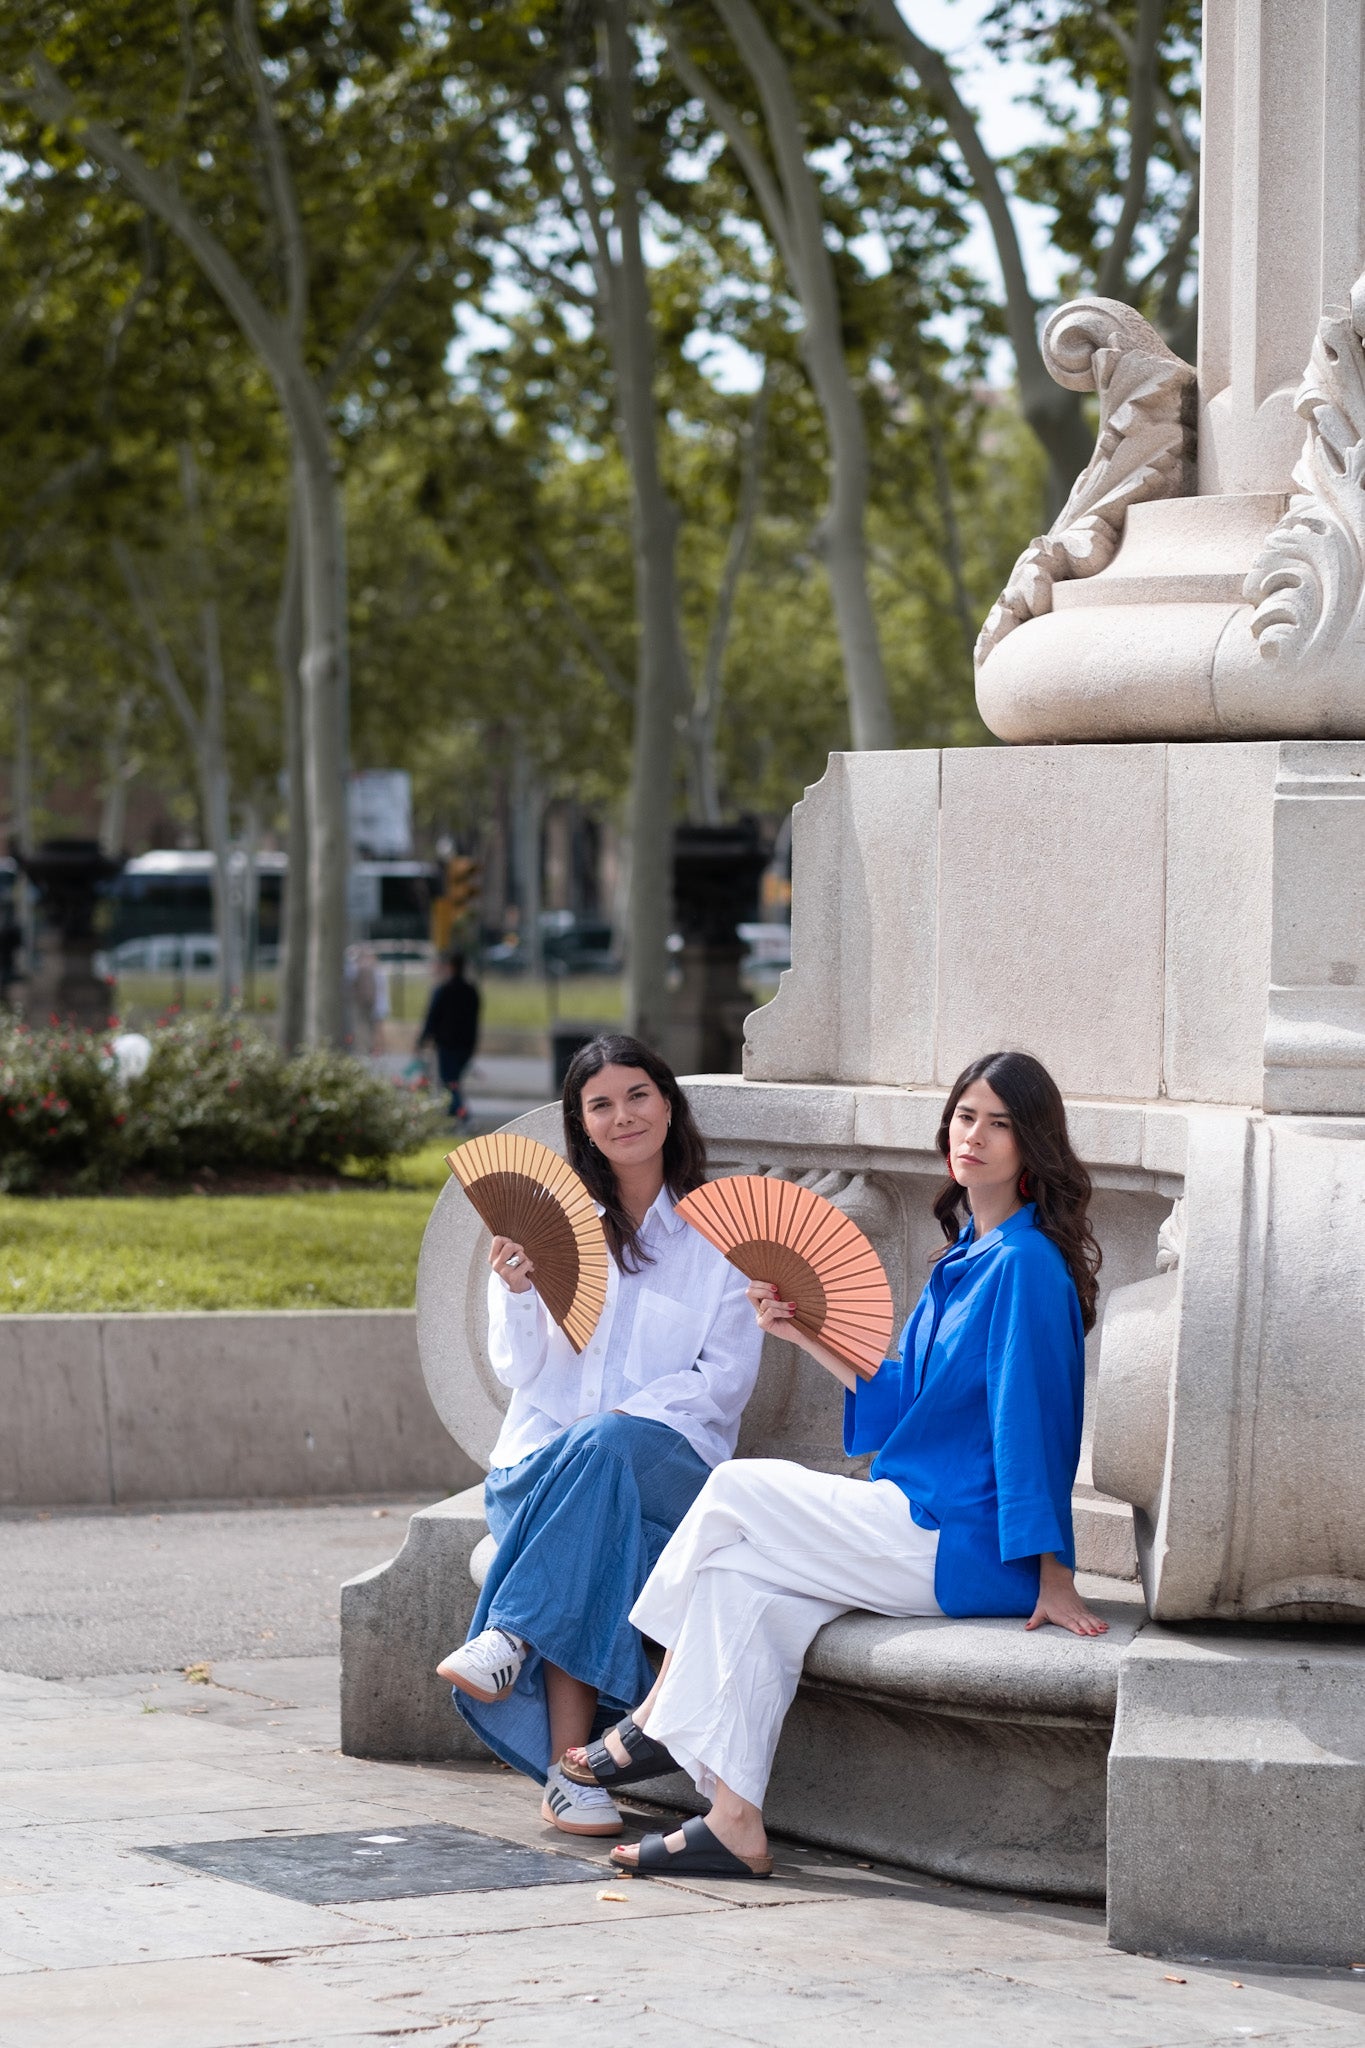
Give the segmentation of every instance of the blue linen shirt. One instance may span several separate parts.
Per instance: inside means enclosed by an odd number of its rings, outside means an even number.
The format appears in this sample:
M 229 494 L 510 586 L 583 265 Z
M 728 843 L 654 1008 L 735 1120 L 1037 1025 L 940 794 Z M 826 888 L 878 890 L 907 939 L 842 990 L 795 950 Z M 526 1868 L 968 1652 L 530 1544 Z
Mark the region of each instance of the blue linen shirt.
M 1062 1252 L 1038 1227 L 1032 1202 L 978 1240 L 969 1219 L 956 1244 L 938 1261 L 903 1334 L 899 1357 L 886 1360 L 875 1377 L 845 1396 L 844 1444 L 849 1455 L 877 1452 L 871 1477 L 892 1480 L 908 1495 L 912 1517 L 920 1526 L 939 1529 L 935 1591 L 939 1605 L 949 1616 L 1030 1614 L 1039 1596 L 1039 1555 L 1048 1551 L 1075 1567 L 1070 1498 L 1080 1454 L 1084 1388 L 1084 1340 L 1078 1295 Z

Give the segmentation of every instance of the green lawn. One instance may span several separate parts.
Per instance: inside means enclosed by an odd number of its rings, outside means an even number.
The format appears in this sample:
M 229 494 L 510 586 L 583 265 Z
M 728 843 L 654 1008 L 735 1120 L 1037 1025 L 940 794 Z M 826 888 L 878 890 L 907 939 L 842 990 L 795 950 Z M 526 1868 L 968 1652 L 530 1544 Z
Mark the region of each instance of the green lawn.
M 569 1021 L 618 1023 L 622 1014 L 622 984 L 620 976 L 598 975 L 571 976 L 552 985 L 525 977 L 488 973 L 481 979 L 484 1031 L 547 1029 L 556 1014 Z M 181 984 L 173 975 L 127 974 L 118 980 L 113 1009 L 131 1027 L 145 1026 L 182 999 L 187 1010 L 211 1010 L 216 1004 L 216 984 L 210 975 L 187 975 Z M 407 963 L 401 973 L 392 965 L 389 974 L 391 1013 L 398 1022 L 420 1022 L 432 985 L 430 973 L 421 963 Z M 245 1006 L 265 1017 L 273 1016 L 276 1006 L 276 975 L 273 970 L 258 973 L 250 990 L 254 1000 Z
M 287 1195 L 66 1198 L 0 1197 L 0 1311 L 13 1313 L 198 1309 L 411 1307 L 420 1239 L 437 1194 L 448 1177 L 440 1144 L 395 1165 L 392 1186 Z

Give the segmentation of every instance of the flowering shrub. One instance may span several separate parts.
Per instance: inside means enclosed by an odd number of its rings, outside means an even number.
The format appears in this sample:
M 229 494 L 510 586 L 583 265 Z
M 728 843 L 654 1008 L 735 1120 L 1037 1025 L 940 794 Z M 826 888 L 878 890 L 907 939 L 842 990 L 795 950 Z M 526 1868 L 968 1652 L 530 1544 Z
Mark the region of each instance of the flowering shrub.
M 345 1053 L 317 1048 L 287 1060 L 259 1027 L 238 1017 L 172 1018 L 149 1033 L 153 1051 L 144 1073 L 122 1084 L 107 1035 L 0 1022 L 0 1188 L 18 1192 L 58 1178 L 77 1186 L 106 1186 L 123 1175 L 150 1172 L 172 1180 L 208 1170 L 226 1174 L 248 1171 L 336 1172 L 348 1160 L 373 1167 L 418 1147 L 430 1130 L 431 1110 L 422 1095 L 377 1077 Z
M 97 1185 L 115 1176 L 127 1117 L 104 1040 L 99 1035 L 59 1028 L 29 1030 L 6 1017 L 0 1024 L 0 1188 L 22 1190 L 54 1176 L 69 1177 L 79 1185 Z

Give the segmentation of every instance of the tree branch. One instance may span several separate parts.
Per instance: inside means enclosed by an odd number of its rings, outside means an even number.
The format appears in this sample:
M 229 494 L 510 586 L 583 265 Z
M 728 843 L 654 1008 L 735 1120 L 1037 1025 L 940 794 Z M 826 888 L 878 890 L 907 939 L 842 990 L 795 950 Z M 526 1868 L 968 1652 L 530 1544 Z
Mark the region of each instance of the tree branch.
M 1030 288 L 1010 205 L 996 165 L 985 146 L 975 119 L 962 99 L 946 59 L 911 30 L 894 0 L 862 0 L 864 15 L 883 38 L 899 48 L 924 89 L 937 104 L 958 149 L 992 233 L 1004 286 L 1006 326 L 1014 356 L 1024 416 L 1048 453 L 1053 471 L 1052 495 L 1060 507 L 1072 480 L 1088 463 L 1092 446 L 1077 394 L 1057 388 L 1044 365 L 1037 335 L 1037 304 Z
M 421 254 L 420 244 L 412 243 L 403 250 L 384 280 L 379 285 L 343 340 L 330 363 L 317 380 L 324 399 L 329 398 L 357 361 L 369 339 L 406 281 Z
M 255 0 L 236 0 L 235 21 L 238 44 L 255 105 L 258 131 L 283 248 L 287 302 L 286 327 L 296 345 L 302 337 L 307 310 L 308 286 L 306 245 L 293 179 L 264 66 L 255 13 Z
M 551 263 L 539 263 L 510 238 L 510 233 L 498 232 L 497 238 L 501 246 L 510 251 L 525 274 L 551 287 L 572 303 L 588 311 L 596 311 L 600 302 L 597 294 L 586 290 L 567 277 Z
M 734 154 L 762 210 L 770 232 L 795 285 L 800 277 L 800 260 L 782 192 L 772 170 L 741 121 L 737 112 L 688 54 L 669 15 L 659 7 L 656 0 L 646 0 L 651 22 L 665 42 L 675 69 L 686 90 L 701 101 Z
M 590 233 L 584 236 L 580 225 L 579 233 L 595 275 L 600 303 L 609 316 L 613 302 L 612 282 L 615 267 L 603 217 L 593 185 L 591 170 L 578 138 L 573 116 L 559 81 L 552 95 L 557 117 L 557 125 L 566 147 L 579 197 L 579 205 L 574 212 L 581 212 L 588 221 Z
M 1127 265 L 1147 195 L 1155 127 L 1158 54 L 1165 17 L 1165 0 L 1139 0 L 1137 33 L 1129 49 L 1129 158 L 1120 217 L 1099 264 L 1096 285 L 1097 296 L 1126 298 Z
M 1184 171 L 1193 174 L 1198 172 L 1199 157 L 1186 132 L 1180 112 L 1157 79 L 1154 83 L 1155 106 L 1170 134 L 1173 152 Z M 1129 32 L 1106 6 L 1096 9 L 1096 18 L 1112 35 L 1130 67 L 1135 60 L 1135 44 Z
M 288 389 L 291 369 L 285 331 L 270 314 L 224 245 L 189 209 L 170 180 L 144 160 L 106 122 L 84 114 L 79 101 L 44 58 L 35 51 L 29 61 L 37 84 L 18 91 L 15 96 L 56 125 L 79 123 L 79 139 L 85 150 L 122 178 L 145 206 L 175 233 L 206 274 L 250 343 L 257 349 L 278 386 Z
M 151 652 L 154 675 L 183 726 L 197 759 L 202 741 L 201 723 L 181 680 L 172 652 L 166 640 L 131 551 L 122 539 L 115 539 L 112 545 L 114 557 Z
M 538 544 L 532 542 L 527 544 L 527 557 L 537 578 L 548 592 L 586 654 L 600 672 L 604 681 L 613 694 L 627 704 L 633 703 L 634 691 L 596 629 L 573 601 L 554 567 Z

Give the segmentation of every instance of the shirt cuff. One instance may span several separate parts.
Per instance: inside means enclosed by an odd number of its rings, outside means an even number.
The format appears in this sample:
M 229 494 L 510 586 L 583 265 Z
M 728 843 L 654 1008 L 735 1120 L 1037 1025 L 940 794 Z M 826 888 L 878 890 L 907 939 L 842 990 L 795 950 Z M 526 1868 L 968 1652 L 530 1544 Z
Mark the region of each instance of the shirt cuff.
M 881 1450 L 899 1418 L 901 1365 L 899 1360 L 887 1360 L 871 1380 L 860 1380 L 856 1388 L 846 1390 L 844 1406 L 844 1448 L 847 1455 L 860 1455 Z
M 1002 1563 L 1009 1563 L 1048 1553 L 1055 1554 L 1070 1565 L 1073 1557 L 1073 1546 L 1069 1531 L 1063 1528 L 1051 1500 L 1001 1502 L 998 1511 L 998 1531 Z

